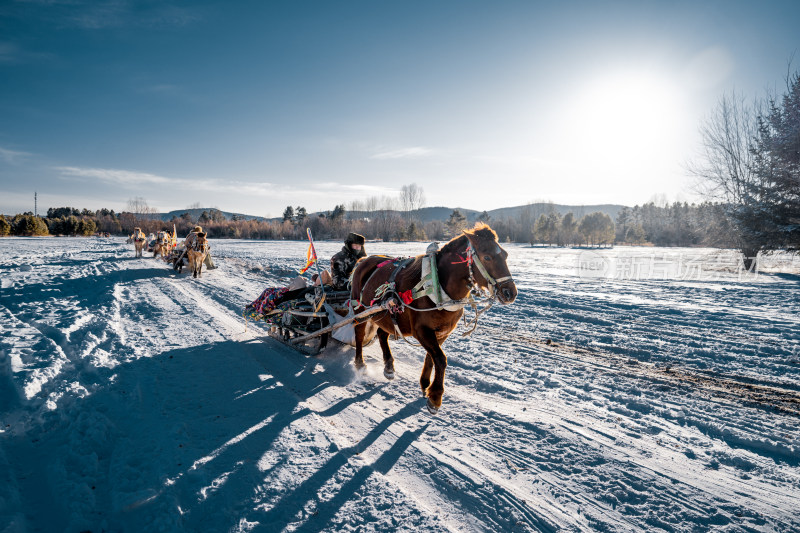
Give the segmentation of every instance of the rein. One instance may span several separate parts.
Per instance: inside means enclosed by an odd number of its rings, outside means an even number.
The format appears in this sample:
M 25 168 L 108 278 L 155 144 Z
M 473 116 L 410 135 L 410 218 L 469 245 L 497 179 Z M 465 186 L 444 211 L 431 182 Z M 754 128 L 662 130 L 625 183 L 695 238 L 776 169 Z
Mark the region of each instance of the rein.
M 477 252 L 470 241 L 468 241 L 467 254 L 467 261 L 469 269 L 469 275 L 470 289 L 472 290 L 476 285 L 472 268 L 473 263 L 476 265 L 480 273 L 490 286 L 490 293 L 493 297 L 496 291 L 497 286 L 509 281 L 513 281 L 513 277 L 511 275 L 502 277 L 496 279 L 490 275 L 478 256 Z

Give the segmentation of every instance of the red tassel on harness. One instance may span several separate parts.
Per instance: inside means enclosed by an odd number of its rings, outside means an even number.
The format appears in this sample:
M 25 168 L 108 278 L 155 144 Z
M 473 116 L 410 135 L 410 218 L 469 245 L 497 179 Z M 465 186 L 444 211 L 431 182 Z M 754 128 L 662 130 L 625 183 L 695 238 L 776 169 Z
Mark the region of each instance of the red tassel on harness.
M 413 300 L 412 291 L 411 289 L 398 293 L 404 304 L 409 305 Z

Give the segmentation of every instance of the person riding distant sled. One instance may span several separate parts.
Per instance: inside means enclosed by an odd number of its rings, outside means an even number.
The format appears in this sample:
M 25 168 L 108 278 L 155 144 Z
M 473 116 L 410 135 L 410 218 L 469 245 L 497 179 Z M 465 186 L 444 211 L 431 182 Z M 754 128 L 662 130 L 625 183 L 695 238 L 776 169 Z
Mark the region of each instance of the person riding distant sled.
M 130 238 L 134 244 L 135 248 L 135 257 L 142 257 L 142 251 L 144 247 L 146 236 L 139 227 L 135 227 L 133 233 Z
M 187 236 L 184 242 L 183 252 L 181 254 L 176 260 L 173 268 L 177 271 L 186 254 L 186 251 L 194 246 L 197 241 L 197 235 L 203 231 L 201 226 L 197 225 L 192 230 Z M 214 264 L 211 258 L 210 249 L 206 255 L 204 263 L 208 270 L 217 268 Z

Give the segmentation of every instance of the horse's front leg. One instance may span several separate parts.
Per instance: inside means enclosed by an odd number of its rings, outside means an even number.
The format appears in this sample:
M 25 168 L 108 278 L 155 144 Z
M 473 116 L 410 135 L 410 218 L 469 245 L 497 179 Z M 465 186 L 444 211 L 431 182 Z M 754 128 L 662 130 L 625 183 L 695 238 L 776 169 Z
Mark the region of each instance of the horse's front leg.
M 384 330 L 379 328 L 377 333 L 380 346 L 383 352 L 384 366 L 384 374 L 387 379 L 394 379 L 395 376 L 394 361 L 388 342 L 389 334 Z
M 354 364 L 357 370 L 362 370 L 365 366 L 363 359 L 363 344 L 368 322 L 357 323 L 354 327 L 355 339 L 355 353 Z
M 420 328 L 415 335 L 427 352 L 425 364 L 423 368 L 423 374 L 420 381 L 424 387 L 426 368 L 429 364 L 429 358 L 431 359 L 435 370 L 433 382 L 424 391 L 428 398 L 427 407 L 431 414 L 436 414 L 441 406 L 444 389 L 443 385 L 447 363 L 447 358 L 440 346 L 435 330 L 428 328 Z M 428 368 L 427 372 L 429 375 L 430 371 Z
M 434 365 L 433 360 L 430 353 L 426 353 L 426 354 L 420 378 L 420 384 L 423 396 L 427 395 L 426 391 L 429 386 L 431 382 L 431 375 Z

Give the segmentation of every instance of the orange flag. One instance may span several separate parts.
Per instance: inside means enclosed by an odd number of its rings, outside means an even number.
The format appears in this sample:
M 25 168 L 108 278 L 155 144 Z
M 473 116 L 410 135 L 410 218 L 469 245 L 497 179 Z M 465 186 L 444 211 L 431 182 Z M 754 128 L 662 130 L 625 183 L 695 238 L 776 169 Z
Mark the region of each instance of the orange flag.
M 306 256 L 306 263 L 304 267 L 299 271 L 300 274 L 304 274 L 317 260 L 317 256 L 313 244 L 309 244 Z

